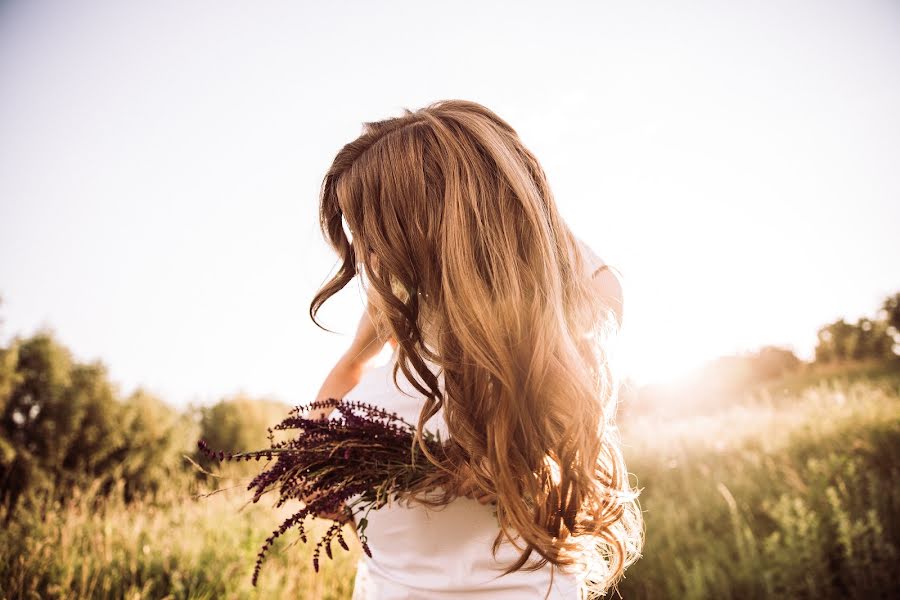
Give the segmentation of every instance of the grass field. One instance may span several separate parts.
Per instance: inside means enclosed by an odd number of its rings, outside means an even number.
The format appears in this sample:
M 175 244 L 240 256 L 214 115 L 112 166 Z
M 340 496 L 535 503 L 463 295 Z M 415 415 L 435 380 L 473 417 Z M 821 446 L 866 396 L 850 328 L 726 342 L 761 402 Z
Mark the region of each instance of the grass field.
M 896 566 L 900 552 L 900 375 L 894 370 L 847 376 L 835 373 L 763 387 L 715 411 L 672 418 L 672 410 L 633 416 L 621 426 L 627 462 L 641 493 L 647 537 L 643 558 L 628 570 L 619 590 L 623 598 L 900 598 Z M 161 503 L 124 506 L 114 501 L 96 501 L 89 492 L 61 504 L 19 515 L 0 531 L 0 598 L 349 598 L 359 549 L 348 529 L 349 554 L 335 546 L 335 561 L 323 560 L 320 574 L 312 571 L 310 548 L 289 534 L 271 549 L 256 589 L 249 585 L 257 551 L 289 511 L 270 508 L 275 496 L 250 505 L 245 485 L 236 481 L 234 489 L 193 500 L 194 489 L 176 489 Z M 328 524 L 317 522 L 318 532 Z
M 797 386 L 797 380 L 747 397 L 743 402 L 716 413 L 666 421 L 652 415 L 633 419 L 623 428 L 628 466 L 643 489 L 641 504 L 645 514 L 647 540 L 643 558 L 629 570 L 620 588 L 624 598 L 898 598 L 900 583 L 895 573 L 900 535 L 900 379 L 882 373 L 872 377 L 838 376 Z

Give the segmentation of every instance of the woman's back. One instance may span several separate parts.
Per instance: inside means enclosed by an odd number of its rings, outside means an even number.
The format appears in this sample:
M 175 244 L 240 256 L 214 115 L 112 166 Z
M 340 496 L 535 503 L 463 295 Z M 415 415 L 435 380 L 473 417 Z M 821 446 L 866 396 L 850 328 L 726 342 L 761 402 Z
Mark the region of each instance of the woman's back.
M 368 600 L 478 598 L 523 600 L 544 598 L 574 600 L 579 598 L 580 582 L 575 575 L 562 571 L 548 562 L 538 571 L 521 570 L 502 576 L 504 568 L 520 557 L 522 551 L 504 538 L 494 559 L 491 546 L 500 529 L 493 508 L 466 497 L 460 497 L 438 510 L 415 503 L 409 506 L 395 502 L 369 513 L 366 533 L 372 557 L 363 556 L 359 561 L 353 600 Z M 387 364 L 370 370 L 345 398 L 375 404 L 397 414 L 411 424 L 416 424 L 424 398 L 399 371 L 397 380 L 400 390 L 394 383 L 392 374 L 397 352 Z M 583 243 L 586 275 L 594 273 L 603 262 Z M 447 439 L 447 426 L 441 410 L 427 424 L 427 428 Z M 540 556 L 535 553 L 529 559 L 529 566 L 536 563 Z M 433 364 L 428 364 L 434 373 L 438 371 Z M 525 547 L 521 539 L 516 542 Z
M 498 561 L 494 561 L 491 554 L 491 545 L 499 530 L 493 507 L 466 497 L 461 497 L 437 510 L 414 503 L 409 506 L 396 502 L 369 513 L 366 534 L 372 557 L 363 556 L 359 562 L 353 600 L 379 600 L 475 597 L 505 599 L 543 598 L 550 582 L 550 564 L 538 572 L 518 571 L 495 580 L 506 565 L 511 563 L 522 553 L 505 540 L 498 551 Z M 397 378 L 404 391 L 397 389 L 392 379 L 393 358 L 389 363 L 371 370 L 346 398 L 375 404 L 398 414 L 408 422 L 415 423 L 423 400 L 421 396 L 400 373 Z M 551 598 L 577 599 L 577 581 L 560 573 L 557 568 Z M 440 411 L 428 424 L 428 429 L 440 432 L 443 439 L 448 433 Z

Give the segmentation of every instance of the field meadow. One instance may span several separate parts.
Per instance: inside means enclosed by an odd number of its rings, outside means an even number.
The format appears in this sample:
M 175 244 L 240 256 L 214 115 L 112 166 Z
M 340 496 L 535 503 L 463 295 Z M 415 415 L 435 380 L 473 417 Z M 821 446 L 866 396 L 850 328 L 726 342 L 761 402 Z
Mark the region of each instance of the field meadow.
M 629 569 L 617 592 L 625 599 L 862 598 L 900 598 L 900 547 L 900 373 L 895 365 L 887 368 L 839 369 L 796 376 L 745 391 L 701 412 L 672 406 L 629 415 L 619 424 L 632 480 L 642 491 L 640 500 L 646 523 L 645 555 Z M 218 480 L 216 494 L 192 480 L 174 481 L 165 494 L 125 506 L 116 494 L 101 499 L 89 489 L 60 503 L 35 503 L 0 529 L 0 598 L 235 598 L 350 599 L 360 549 L 349 526 L 345 532 L 351 551 L 335 548 L 333 561 L 324 559 L 318 575 L 311 566 L 312 535 L 305 545 L 291 531 L 273 545 L 263 566 L 257 589 L 250 585 L 257 552 L 268 535 L 292 512 L 291 507 L 274 510 L 275 495 L 248 503 L 247 478 Z M 329 523 L 317 521 L 312 531 L 322 532 Z

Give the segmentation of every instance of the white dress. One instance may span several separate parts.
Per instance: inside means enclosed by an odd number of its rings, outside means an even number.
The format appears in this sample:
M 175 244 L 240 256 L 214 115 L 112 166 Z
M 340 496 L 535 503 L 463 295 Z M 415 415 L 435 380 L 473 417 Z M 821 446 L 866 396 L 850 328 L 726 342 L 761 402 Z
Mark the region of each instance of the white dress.
M 518 571 L 501 576 L 504 568 L 520 557 L 521 551 L 504 538 L 495 560 L 491 551 L 492 542 L 500 530 L 492 505 L 483 505 L 474 499 L 460 497 L 444 507 L 436 509 L 414 504 L 408 507 L 395 502 L 369 512 L 366 534 L 372 557 L 363 554 L 358 562 L 352 600 L 446 600 L 458 598 L 497 600 L 578 600 L 581 580 L 549 563 L 537 571 Z M 386 365 L 370 369 L 345 399 L 374 404 L 396 413 L 411 424 L 416 424 L 424 398 L 399 371 L 398 376 L 399 389 L 391 379 L 397 352 Z M 426 425 L 427 430 L 440 431 L 441 439 L 447 439 L 447 426 L 441 410 Z M 589 248 L 585 247 L 586 267 L 592 272 L 604 263 Z M 533 565 L 541 556 L 534 551 L 526 564 Z M 520 537 L 515 543 L 524 548 L 524 541 Z M 433 364 L 428 364 L 434 373 L 438 371 Z

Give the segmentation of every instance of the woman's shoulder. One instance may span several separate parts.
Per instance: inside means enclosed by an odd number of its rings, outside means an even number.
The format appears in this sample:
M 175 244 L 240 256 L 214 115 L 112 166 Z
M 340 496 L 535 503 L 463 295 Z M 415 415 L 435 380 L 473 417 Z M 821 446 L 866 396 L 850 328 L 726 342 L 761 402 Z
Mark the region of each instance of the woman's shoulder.
M 622 279 L 620 273 L 609 265 L 596 253 L 592 247 L 582 240 L 577 238 L 581 250 L 585 272 L 592 280 L 598 295 L 614 312 L 620 326 L 622 324 L 624 312 L 624 295 Z
M 582 256 L 584 263 L 584 267 L 587 274 L 592 275 L 596 274 L 598 270 L 606 266 L 606 263 L 590 245 L 583 240 L 576 237 Z

